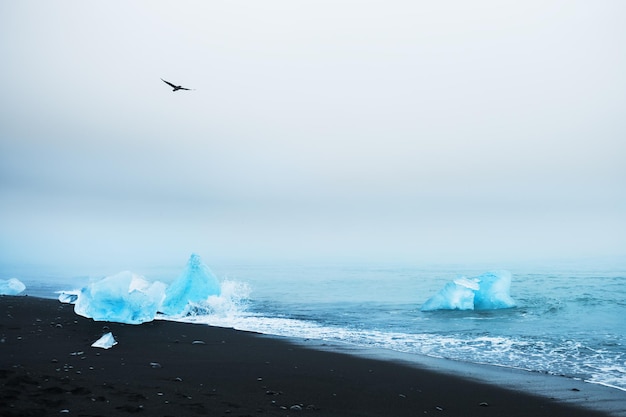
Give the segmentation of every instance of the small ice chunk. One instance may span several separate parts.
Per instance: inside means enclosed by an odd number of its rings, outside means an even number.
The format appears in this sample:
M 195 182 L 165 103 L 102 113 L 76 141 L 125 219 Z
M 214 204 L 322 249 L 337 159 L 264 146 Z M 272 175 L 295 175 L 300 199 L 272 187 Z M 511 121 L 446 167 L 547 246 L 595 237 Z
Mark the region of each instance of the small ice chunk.
M 79 293 L 80 295 L 80 290 L 61 290 L 63 291 L 58 291 L 55 293 L 59 294 L 58 299 L 61 303 L 71 304 L 75 304 L 78 298 Z
M 0 280 L 0 295 L 17 295 L 24 291 L 26 287 L 21 281 L 16 278 L 11 278 L 7 280 Z
M 114 338 L 111 332 L 105 334 L 99 339 L 90 346 L 99 348 L 108 349 L 117 344 L 117 342 Z

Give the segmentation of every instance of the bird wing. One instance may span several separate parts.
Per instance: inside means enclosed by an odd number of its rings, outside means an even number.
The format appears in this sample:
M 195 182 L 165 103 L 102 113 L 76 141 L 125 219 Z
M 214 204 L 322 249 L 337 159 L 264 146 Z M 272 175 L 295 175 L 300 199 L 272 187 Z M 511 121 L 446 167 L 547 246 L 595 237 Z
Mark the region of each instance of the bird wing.
M 174 88 L 176 88 L 178 87 L 173 84 L 165 80 L 164 80 L 161 78 L 162 81 Z

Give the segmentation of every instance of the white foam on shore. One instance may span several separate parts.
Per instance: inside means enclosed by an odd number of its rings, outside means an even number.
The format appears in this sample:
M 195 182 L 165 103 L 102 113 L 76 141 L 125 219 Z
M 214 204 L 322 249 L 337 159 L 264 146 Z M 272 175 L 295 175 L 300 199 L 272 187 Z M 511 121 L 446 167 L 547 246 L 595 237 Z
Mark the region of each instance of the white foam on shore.
M 462 339 L 429 334 L 416 334 L 388 333 L 372 331 L 363 331 L 323 326 L 313 322 L 288 318 L 268 317 L 230 310 L 229 314 L 199 315 L 175 319 L 177 321 L 215 326 L 260 333 L 265 337 L 278 338 L 286 337 L 290 342 L 306 347 L 355 355 L 372 359 L 391 361 L 482 382 L 532 394 L 556 399 L 580 407 L 604 411 L 616 417 L 626 417 L 626 389 L 592 379 L 559 376 L 544 372 L 531 371 L 522 367 L 495 365 L 487 363 L 469 362 L 440 357 L 428 352 L 435 350 L 435 346 L 443 344 L 449 346 L 457 345 L 459 349 L 476 350 L 480 344 L 486 344 L 494 348 L 509 349 L 515 342 L 506 338 L 486 336 L 479 338 L 469 345 Z M 407 348 L 411 346 L 424 352 L 416 352 Z
M 576 381 L 570 390 L 581 384 L 580 390 L 589 391 L 591 386 L 601 387 L 600 391 L 615 391 L 626 401 L 625 388 L 613 384 L 609 375 L 600 372 L 592 377 L 576 377 L 583 372 L 572 368 L 572 374 L 566 377 L 560 376 L 547 365 L 545 370 L 537 371 L 547 357 L 531 352 L 538 347 L 532 346 L 531 341 L 515 340 L 506 337 L 484 336 L 468 339 L 462 339 L 458 337 L 423 333 L 410 334 L 323 326 L 314 322 L 288 318 L 261 316 L 232 309 L 226 314 L 197 315 L 177 319 L 178 321 L 210 325 L 260 333 L 270 336 L 288 337 L 314 347 L 325 346 L 332 346 L 343 351 L 362 353 L 375 356 L 379 359 L 388 359 L 415 362 L 421 365 L 425 363 L 436 363 L 436 370 L 442 370 L 441 364 L 454 364 L 445 368 L 455 374 L 459 369 L 463 370 L 463 376 L 467 376 L 467 369 L 478 366 L 477 370 L 468 374 L 480 379 L 484 375 L 490 377 L 485 382 L 509 385 L 511 389 L 521 389 L 537 394 L 552 392 L 534 388 L 540 381 L 532 378 L 554 377 L 563 384 L 572 381 Z M 511 371 L 522 376 L 531 375 L 531 382 L 515 379 L 508 383 L 507 378 L 511 377 Z M 504 365 L 497 363 L 497 357 L 508 359 L 508 363 Z M 497 369 L 494 379 L 485 369 Z M 443 357 L 440 352 L 455 352 L 453 356 Z M 547 345 L 539 348 L 547 353 L 551 348 Z M 566 398 L 578 398 L 579 396 L 562 395 Z M 567 390 L 559 385 L 554 389 Z M 580 346 L 571 346 L 575 351 Z M 610 394 L 606 399 L 614 398 Z M 622 405 L 626 411 L 626 404 Z
M 498 386 L 516 391 L 521 391 L 571 404 L 581 408 L 604 411 L 613 416 L 620 417 L 626 417 L 626 390 L 606 384 L 537 372 L 533 372 L 523 369 L 485 364 L 466 362 L 380 348 L 369 348 L 349 344 L 307 339 L 290 338 L 292 342 L 306 347 L 349 354 L 376 360 L 386 360 L 450 375 Z

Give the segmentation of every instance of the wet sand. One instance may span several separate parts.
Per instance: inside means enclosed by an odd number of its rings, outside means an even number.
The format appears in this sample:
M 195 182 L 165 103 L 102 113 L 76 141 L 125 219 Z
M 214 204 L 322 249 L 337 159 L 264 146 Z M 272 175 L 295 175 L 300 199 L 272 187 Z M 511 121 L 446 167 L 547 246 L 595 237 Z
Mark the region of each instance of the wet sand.
M 607 413 L 594 409 L 593 401 L 585 408 L 565 402 L 477 381 L 395 361 L 367 358 L 335 351 L 313 349 L 283 339 L 234 330 L 193 324 L 159 321 L 138 325 L 98 322 L 76 315 L 72 306 L 54 300 L 23 296 L 0 296 L 0 417 L 53 415 L 88 416 L 136 415 L 147 416 L 362 416 L 495 416 L 565 416 L 570 417 L 620 415 L 619 404 L 615 404 L 616 413 Z M 109 330 L 119 343 L 108 350 L 89 347 Z M 587 395 L 584 388 L 575 387 L 569 391 L 583 403 Z

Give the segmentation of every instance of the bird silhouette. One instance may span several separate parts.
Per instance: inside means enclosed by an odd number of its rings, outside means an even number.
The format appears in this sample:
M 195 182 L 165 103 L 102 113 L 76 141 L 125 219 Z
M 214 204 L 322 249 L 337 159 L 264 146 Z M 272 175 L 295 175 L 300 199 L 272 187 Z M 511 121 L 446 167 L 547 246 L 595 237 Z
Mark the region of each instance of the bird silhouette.
M 183 87 L 179 85 L 178 86 L 165 80 L 161 78 L 161 80 L 173 88 L 172 92 L 173 91 L 174 92 L 178 90 L 191 90 L 191 89 Z

